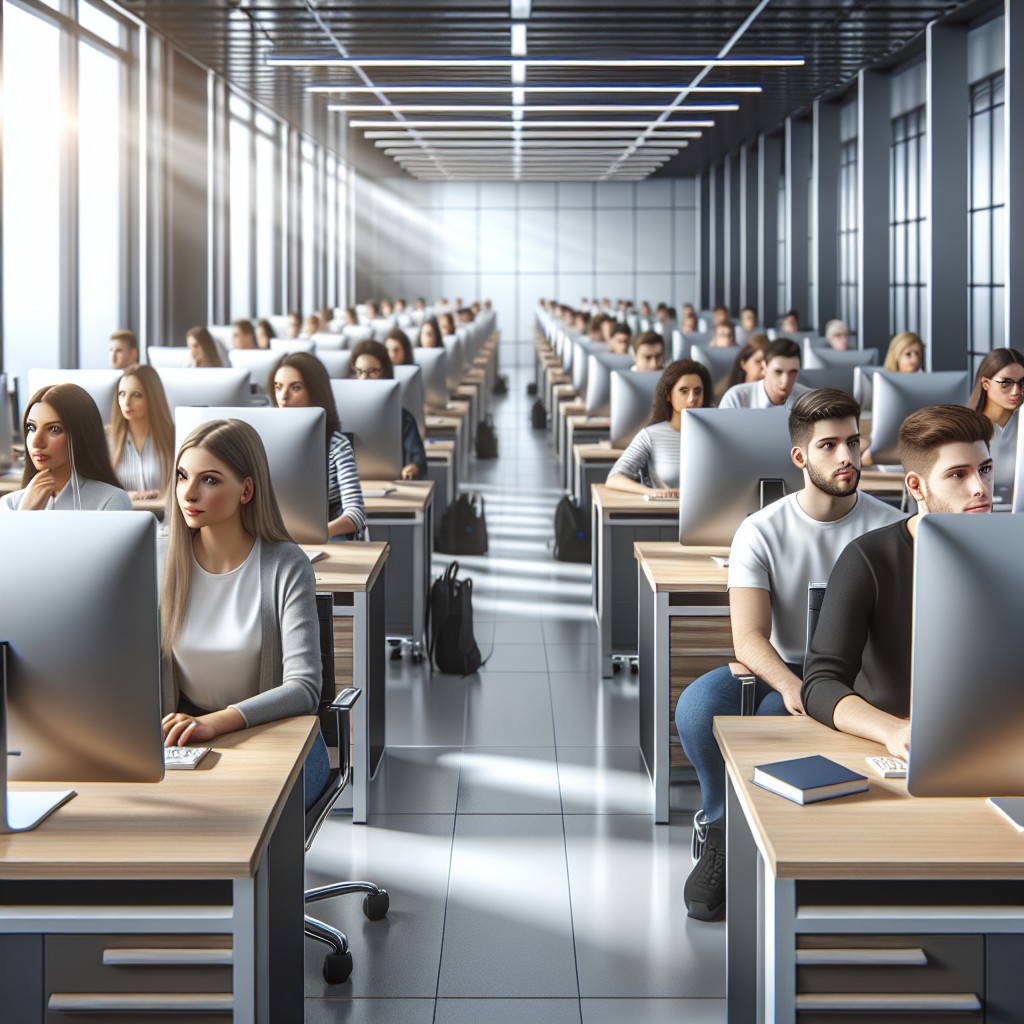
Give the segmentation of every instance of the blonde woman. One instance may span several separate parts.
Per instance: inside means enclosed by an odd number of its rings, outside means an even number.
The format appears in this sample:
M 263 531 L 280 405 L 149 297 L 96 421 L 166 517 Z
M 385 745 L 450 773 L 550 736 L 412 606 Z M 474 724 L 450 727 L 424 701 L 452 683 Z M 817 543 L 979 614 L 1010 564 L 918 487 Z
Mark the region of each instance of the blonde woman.
M 164 703 L 163 733 L 166 746 L 208 742 L 223 734 L 291 716 L 314 714 L 319 702 L 322 678 L 313 571 L 306 555 L 289 538 L 273 491 L 265 450 L 256 429 L 238 420 L 214 420 L 200 426 L 183 442 L 175 463 L 175 500 L 169 506 L 170 536 L 161 594 Z M 305 801 L 307 810 L 321 793 L 330 774 L 326 746 L 319 734 L 305 765 Z
M 914 332 L 905 331 L 894 336 L 891 341 L 884 362 L 884 370 L 892 372 L 909 373 L 919 372 L 923 369 L 924 357 L 924 345 L 920 337 Z
M 111 425 L 108 433 L 112 465 L 122 486 L 133 500 L 162 497 L 166 494 L 171 480 L 174 456 L 174 424 L 159 374 L 150 366 L 137 364 L 127 368 L 119 382 L 111 415 Z
M 190 329 L 186 334 L 186 344 L 190 351 L 193 367 L 222 367 L 224 363 L 220 355 L 217 345 L 209 331 L 204 326 L 197 326 Z

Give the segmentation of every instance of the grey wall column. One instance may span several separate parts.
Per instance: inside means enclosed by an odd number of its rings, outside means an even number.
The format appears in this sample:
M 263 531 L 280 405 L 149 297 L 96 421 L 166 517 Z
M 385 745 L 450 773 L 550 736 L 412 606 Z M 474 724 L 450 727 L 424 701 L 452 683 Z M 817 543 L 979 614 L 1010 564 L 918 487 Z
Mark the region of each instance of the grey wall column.
M 706 309 L 710 306 L 711 286 L 711 215 L 710 192 L 710 171 L 705 171 L 697 178 L 698 238 L 699 251 L 697 257 L 698 286 L 697 293 L 697 304 L 699 309 Z
M 863 347 L 877 347 L 884 352 L 889 341 L 889 150 L 891 138 L 890 94 L 888 75 L 863 69 L 858 75 L 857 203 L 859 228 L 857 258 L 858 292 L 858 317 L 860 342 Z
M 212 209 L 211 224 L 214 260 L 211 270 L 210 305 L 210 323 L 225 324 L 228 319 L 231 257 L 230 244 L 229 199 L 230 184 L 228 158 L 228 100 L 226 82 L 211 74 L 210 79 L 213 98 L 212 109 Z
M 723 252 L 724 268 L 723 299 L 734 319 L 738 316 L 740 297 L 740 174 L 738 153 L 731 153 L 724 158 L 723 197 Z
M 785 166 L 786 172 L 785 195 L 786 225 L 786 306 L 799 311 L 801 326 L 810 325 L 808 274 L 809 264 L 808 242 L 809 230 L 809 208 L 808 172 L 811 156 L 811 124 L 805 120 L 789 117 L 785 123 Z
M 838 104 L 818 100 L 814 102 L 812 125 L 814 214 L 816 218 L 813 251 L 814 306 L 810 311 L 809 321 L 822 333 L 828 320 L 838 316 L 838 239 L 839 235 L 838 196 L 840 153 L 840 108 Z
M 725 178 L 723 162 L 717 160 L 709 170 L 709 225 L 710 229 L 709 248 L 709 287 L 708 306 L 712 307 L 724 301 L 725 275 L 725 248 L 724 217 L 725 201 L 724 192 Z
M 757 304 L 761 322 L 767 326 L 773 326 L 778 318 L 778 219 L 777 212 L 782 140 L 780 136 L 761 134 L 758 145 L 757 261 Z
M 928 285 L 925 296 L 923 326 L 931 353 L 932 370 L 959 370 L 965 367 L 965 340 L 968 336 L 966 285 L 969 279 L 967 210 L 968 206 L 968 169 L 966 160 L 949 160 L 949 153 L 968 153 L 968 91 L 963 85 L 968 79 L 966 26 L 933 24 L 928 27 L 926 41 L 927 134 L 925 138 L 928 186 L 923 197 L 926 219 L 922 250 L 922 278 Z
M 1024 113 L 1024 10 L 1018 0 L 1005 0 L 1004 44 L 1005 48 L 1005 179 L 1007 240 L 1005 288 L 1005 339 L 993 339 L 993 344 L 1020 347 L 1020 339 L 1014 335 L 1024 308 L 1024 238 L 1019 231 L 1012 228 L 1024 211 L 1024 198 L 1014 189 L 1014 183 L 1024 179 L 1024 130 L 1019 126 Z
M 758 306 L 758 249 L 757 245 L 758 231 L 758 195 L 757 150 L 755 145 L 746 145 L 741 148 L 739 156 L 739 256 L 740 263 L 739 278 L 739 309 L 747 305 Z

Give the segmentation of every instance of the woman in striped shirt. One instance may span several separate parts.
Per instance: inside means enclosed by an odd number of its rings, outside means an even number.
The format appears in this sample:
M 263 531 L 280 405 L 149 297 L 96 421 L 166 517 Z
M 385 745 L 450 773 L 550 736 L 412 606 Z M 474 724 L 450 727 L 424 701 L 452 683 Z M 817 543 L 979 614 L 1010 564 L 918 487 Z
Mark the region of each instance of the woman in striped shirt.
M 328 492 L 328 534 L 331 539 L 363 540 L 366 523 L 363 496 L 351 443 L 342 435 L 340 423 L 326 368 L 314 355 L 302 352 L 285 354 L 270 373 L 268 389 L 278 407 L 321 407 L 326 413 Z
M 174 424 L 160 377 L 151 366 L 137 364 L 127 368 L 120 380 L 112 408 L 109 435 L 111 462 L 121 484 L 133 500 L 165 496 L 171 480 L 174 455 Z

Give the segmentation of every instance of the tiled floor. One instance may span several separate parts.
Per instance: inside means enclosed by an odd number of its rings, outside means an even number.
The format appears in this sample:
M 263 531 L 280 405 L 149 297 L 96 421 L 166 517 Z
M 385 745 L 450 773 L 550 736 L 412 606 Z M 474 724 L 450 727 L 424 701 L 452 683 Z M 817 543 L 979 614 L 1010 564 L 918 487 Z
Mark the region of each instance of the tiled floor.
M 725 928 L 687 920 L 680 893 L 690 866 L 688 816 L 681 811 L 668 827 L 650 821 L 650 795 L 636 744 L 638 710 L 635 677 L 599 679 L 590 602 L 590 567 L 554 562 L 549 554 L 554 506 L 561 495 L 551 435 L 530 429 L 525 386 L 533 370 L 511 370 L 510 395 L 493 403 L 501 454 L 496 462 L 473 464 L 471 486 L 486 496 L 490 555 L 459 560 L 474 580 L 477 641 L 491 660 L 469 679 L 430 675 L 424 666 L 389 662 L 387 709 L 388 750 L 373 788 L 369 823 L 358 827 L 342 814 L 328 820 L 307 859 L 308 885 L 366 876 L 389 889 L 392 907 L 385 922 L 368 923 L 355 896 L 318 904 L 317 912 L 349 933 L 355 964 L 351 981 L 327 987 L 320 973 L 323 946 L 307 940 L 306 1024 L 334 1021 L 398 1024 L 505 1024 L 719 1023 L 724 1020 Z

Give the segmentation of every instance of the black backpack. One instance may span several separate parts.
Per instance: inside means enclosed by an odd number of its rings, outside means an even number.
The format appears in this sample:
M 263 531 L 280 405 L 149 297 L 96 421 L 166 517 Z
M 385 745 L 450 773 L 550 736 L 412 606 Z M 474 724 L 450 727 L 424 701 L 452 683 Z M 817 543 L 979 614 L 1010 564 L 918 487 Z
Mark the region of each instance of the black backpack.
M 508 394 L 509 386 L 509 381 L 507 375 L 501 374 L 496 374 L 492 389 L 493 396 L 504 396 Z
M 482 460 L 498 458 L 498 440 L 492 417 L 488 415 L 486 419 L 477 425 L 475 444 L 476 457 Z
M 566 562 L 591 563 L 591 534 L 590 525 L 585 514 L 574 498 L 567 496 L 562 498 L 556 507 L 554 520 L 555 540 L 553 557 L 557 560 Z
M 533 404 L 531 408 L 531 425 L 533 429 L 545 429 L 547 426 L 547 412 L 541 399 L 537 399 Z
M 486 554 L 488 549 L 488 540 L 483 498 L 478 494 L 463 493 L 443 514 L 435 542 L 435 550 L 442 553 L 462 555 L 479 555 Z
M 474 636 L 472 602 L 472 580 L 468 578 L 463 581 L 457 579 L 458 563 L 453 561 L 447 567 L 444 573 L 432 583 L 427 613 L 428 653 L 432 666 L 440 672 L 465 676 L 477 671 L 482 663 L 482 657 Z

